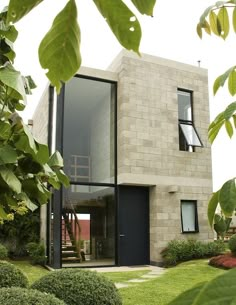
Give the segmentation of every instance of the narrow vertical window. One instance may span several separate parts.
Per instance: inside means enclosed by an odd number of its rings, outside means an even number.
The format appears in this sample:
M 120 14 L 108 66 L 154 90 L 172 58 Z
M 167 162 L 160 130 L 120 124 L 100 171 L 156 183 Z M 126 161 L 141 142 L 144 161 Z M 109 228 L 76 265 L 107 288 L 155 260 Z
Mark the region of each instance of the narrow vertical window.
M 181 214 L 182 228 L 182 232 L 185 233 L 195 233 L 199 232 L 198 223 L 197 204 L 197 202 L 192 200 L 182 200 L 181 203 Z
M 202 145 L 201 141 L 198 135 L 193 123 L 192 102 L 192 92 L 185 91 L 181 90 L 178 90 L 178 108 L 179 130 L 179 149 L 183 151 L 193 151 L 194 146 L 198 146 L 201 147 Z

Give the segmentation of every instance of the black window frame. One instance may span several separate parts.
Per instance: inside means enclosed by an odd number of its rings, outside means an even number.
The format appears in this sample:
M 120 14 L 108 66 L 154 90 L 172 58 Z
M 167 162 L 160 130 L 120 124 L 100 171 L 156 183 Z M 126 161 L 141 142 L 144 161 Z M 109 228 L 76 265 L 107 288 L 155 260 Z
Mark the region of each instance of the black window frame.
M 198 215 L 197 200 L 181 200 L 180 203 L 181 222 L 181 227 L 183 235 L 184 234 L 195 233 L 199 233 L 199 226 L 198 219 Z M 183 210 L 182 208 L 184 203 L 192 203 L 194 206 L 195 217 L 194 221 L 195 229 L 192 231 L 185 231 L 184 228 Z
M 178 106 L 179 108 L 179 92 L 188 93 L 189 93 L 190 99 L 190 100 L 191 120 L 178 119 L 179 139 L 179 150 L 181 151 L 194 152 L 194 148 L 197 147 L 203 147 L 203 144 L 197 131 L 194 125 L 193 112 L 193 91 L 188 90 L 180 88 L 177 88 L 177 92 Z M 188 140 L 184 134 L 183 129 L 182 131 L 181 125 L 191 126 L 197 137 L 200 144 L 190 144 L 189 145 Z

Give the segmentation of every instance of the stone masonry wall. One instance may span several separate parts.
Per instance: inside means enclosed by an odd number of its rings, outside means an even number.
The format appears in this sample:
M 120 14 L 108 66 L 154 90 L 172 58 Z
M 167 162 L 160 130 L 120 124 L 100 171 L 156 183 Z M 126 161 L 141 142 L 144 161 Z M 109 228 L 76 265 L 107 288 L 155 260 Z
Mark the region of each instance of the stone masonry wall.
M 168 241 L 174 239 L 193 238 L 206 241 L 212 240 L 213 235 L 208 226 L 206 213 L 208 200 L 212 190 L 212 175 L 210 146 L 207 139 L 207 130 L 209 122 L 208 83 L 207 71 L 200 68 L 143 54 L 141 58 L 123 51 L 116 61 L 109 67 L 119 75 L 118 88 L 118 183 L 123 184 L 146 185 L 150 186 L 150 245 L 151 261 L 155 263 L 161 260 L 160 251 L 166 246 Z M 179 151 L 178 114 L 177 89 L 193 90 L 193 113 L 195 127 L 203 143 L 203 147 L 197 148 L 192 152 Z M 181 227 L 180 200 L 191 200 L 197 200 L 199 225 L 199 234 L 182 234 Z M 172 186 L 176 189 L 174 193 L 168 193 Z

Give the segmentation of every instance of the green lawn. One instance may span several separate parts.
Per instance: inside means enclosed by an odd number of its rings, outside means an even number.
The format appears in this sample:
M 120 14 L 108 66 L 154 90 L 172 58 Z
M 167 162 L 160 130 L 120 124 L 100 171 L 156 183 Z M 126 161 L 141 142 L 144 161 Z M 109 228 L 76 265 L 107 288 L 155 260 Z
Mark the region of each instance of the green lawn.
M 201 282 L 208 281 L 216 276 L 228 271 L 226 271 L 208 266 L 207 260 L 196 260 L 194 261 L 186 262 L 172 268 L 167 269 L 164 274 L 157 278 L 148 280 L 147 282 L 139 283 L 129 283 L 130 286 L 126 288 L 121 288 L 120 291 L 123 301 L 123 305 L 167 305 L 171 300 L 182 292 L 192 287 L 196 284 Z M 34 282 L 35 280 L 48 273 L 49 271 L 42 267 L 38 266 L 33 266 L 25 261 L 10 261 L 17 266 L 28 276 L 30 283 Z M 149 272 L 148 270 L 141 270 L 137 271 L 104 273 L 104 275 L 114 282 L 124 283 L 132 279 L 141 278 L 141 276 Z

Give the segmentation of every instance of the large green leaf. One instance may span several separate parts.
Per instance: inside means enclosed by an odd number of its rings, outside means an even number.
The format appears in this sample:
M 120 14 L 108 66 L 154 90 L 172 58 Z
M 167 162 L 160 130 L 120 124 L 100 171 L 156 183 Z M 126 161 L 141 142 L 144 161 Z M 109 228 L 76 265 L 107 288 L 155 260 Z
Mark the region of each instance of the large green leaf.
M 40 3 L 44 0 L 10 0 L 9 3 L 7 18 L 7 21 L 8 23 L 13 22 L 13 23 L 18 21 Z
M 0 203 L 0 219 L 2 219 L 7 220 L 8 218 L 7 219 L 7 214 L 4 209 L 3 205 Z
M 53 168 L 59 168 L 63 167 L 63 160 L 61 154 L 57 151 L 53 153 L 53 156 L 52 154 L 48 162 L 48 165 Z
M 170 303 L 168 305 L 212 305 L 236 305 L 236 269 L 231 269 L 233 270 L 228 271 L 217 277 L 212 280 L 204 285 L 200 285 L 196 287 L 191 289 L 188 291 L 183 293 Z
M 211 198 L 208 204 L 208 220 L 211 227 L 213 227 L 214 219 L 217 206 L 219 202 L 219 198 L 218 200 L 219 195 L 219 191 L 218 191 L 214 193 L 213 193 Z
M 43 39 L 39 47 L 39 58 L 41 66 L 45 69 L 48 69 L 47 76 L 53 85 L 57 87 L 57 92 L 59 92 L 61 87 L 61 82 L 65 82 L 69 80 L 78 70 L 81 64 L 80 45 L 80 30 L 77 21 L 77 10 L 75 0 L 69 0 L 67 4 L 63 10 L 58 14 L 53 22 L 52 27 Z
M 141 28 L 139 23 L 136 17 L 132 11 L 124 4 L 122 0 L 93 0 L 97 7 L 100 12 L 107 22 L 112 31 L 122 46 L 129 50 L 133 50 L 135 52 L 139 54 L 139 48 L 141 37 Z
M 16 163 L 18 155 L 17 154 L 15 148 L 9 145 L 5 145 L 1 147 L 0 148 L 0 165 Z
M 37 150 L 37 152 L 35 156 L 35 158 L 39 163 L 44 164 L 48 162 L 49 158 L 49 150 L 47 145 L 39 143 L 35 141 Z
M 228 105 L 223 113 L 225 121 L 226 120 L 228 120 L 232 117 L 236 110 L 236 102 L 234 102 Z
M 220 34 L 219 21 L 215 12 L 214 11 L 210 11 L 209 16 L 209 20 L 210 26 L 212 31 L 215 35 L 220 36 Z
M 225 182 L 220 191 L 219 196 L 219 202 L 222 210 L 225 215 L 229 217 L 234 213 L 236 206 L 236 191 L 235 180 L 234 178 L 230 180 L 229 180 L 226 182 Z
M 0 35 L 8 39 L 13 42 L 15 41 L 18 35 L 18 32 L 13 25 L 9 26 L 6 25 L 4 19 L 0 20 Z M 2 15 L 1 13 L 0 15 Z
M 236 6 L 233 11 L 232 20 L 234 32 L 236 33 Z
M 16 196 L 18 200 L 23 201 L 29 210 L 33 211 L 37 209 L 39 207 L 33 203 L 27 195 L 27 194 L 23 192 L 21 193 Z
M 156 1 L 157 0 L 148 0 L 150 1 L 144 0 L 131 0 L 132 2 L 136 7 L 141 14 L 145 14 L 151 16 L 153 16 L 153 11 Z
M 228 82 L 228 87 L 229 91 L 232 96 L 236 94 L 236 73 L 235 69 L 231 71 L 229 75 Z
M 191 289 L 184 292 L 178 296 L 178 297 L 168 304 L 169 305 L 192 305 L 194 300 L 195 300 L 202 288 L 204 287 L 205 283 L 201 283 L 196 286 L 192 288 Z
M 0 81 L 7 86 L 11 88 L 12 88 L 12 97 L 14 97 L 18 99 L 26 100 L 26 98 L 24 86 L 22 78 L 20 72 L 16 71 L 13 66 L 9 63 L 2 67 L 0 67 Z M 8 89 L 8 93 L 9 95 L 9 91 Z
M 11 130 L 11 126 L 9 122 L 7 121 L 0 121 L 0 139 L 5 140 L 9 139 L 10 136 L 12 131 Z
M 225 128 L 227 133 L 230 138 L 233 136 L 233 129 L 232 125 L 230 121 L 226 120 L 225 123 Z
M 216 214 L 214 218 L 214 229 L 218 235 L 219 235 L 223 237 L 225 235 L 227 227 L 227 225 L 223 217 L 218 214 Z
M 220 36 L 224 39 L 226 39 L 229 33 L 229 21 L 228 12 L 226 8 L 225 7 L 221 7 L 219 11 L 218 16 L 217 15 L 220 24 L 221 30 Z
M 55 171 L 59 181 L 66 187 L 69 187 L 70 186 L 70 182 L 68 176 L 66 175 L 65 174 L 63 170 L 59 169 L 55 169 Z
M 11 189 L 18 194 L 21 192 L 21 187 L 22 187 L 21 183 L 14 173 L 11 170 L 4 166 L 0 166 L 0 175 L 1 177 L 8 186 Z

